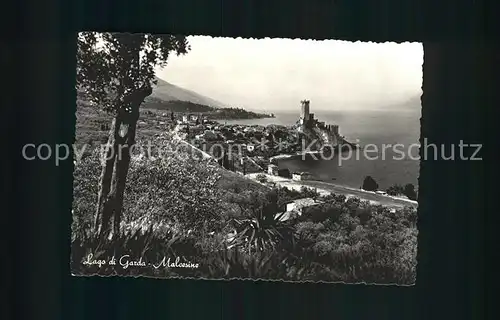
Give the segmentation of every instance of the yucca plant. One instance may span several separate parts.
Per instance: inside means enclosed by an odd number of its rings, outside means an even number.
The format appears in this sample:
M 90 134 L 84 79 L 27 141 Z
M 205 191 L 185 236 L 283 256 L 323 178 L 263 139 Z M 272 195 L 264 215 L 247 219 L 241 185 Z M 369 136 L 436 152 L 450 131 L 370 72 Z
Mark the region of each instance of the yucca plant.
M 253 251 L 276 250 L 277 246 L 282 242 L 287 243 L 294 241 L 294 230 L 289 221 L 281 221 L 285 214 L 284 212 L 278 214 L 278 209 L 277 202 L 272 199 L 258 209 L 250 211 L 250 216 L 246 219 L 233 219 L 236 234 L 233 239 L 232 244 L 240 247 L 244 246 L 249 253 Z

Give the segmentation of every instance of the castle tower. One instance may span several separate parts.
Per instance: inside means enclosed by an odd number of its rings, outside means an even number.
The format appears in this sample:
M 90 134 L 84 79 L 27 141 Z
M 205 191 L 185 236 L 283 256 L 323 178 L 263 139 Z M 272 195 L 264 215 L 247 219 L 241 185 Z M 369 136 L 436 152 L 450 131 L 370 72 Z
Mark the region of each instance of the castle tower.
M 301 119 L 305 121 L 308 121 L 309 119 L 309 105 L 310 101 L 308 100 L 302 100 L 301 103 Z
M 308 100 L 302 100 L 301 103 L 301 114 L 299 122 L 300 120 L 301 129 L 302 131 L 307 127 L 310 120 L 309 105 L 310 101 Z

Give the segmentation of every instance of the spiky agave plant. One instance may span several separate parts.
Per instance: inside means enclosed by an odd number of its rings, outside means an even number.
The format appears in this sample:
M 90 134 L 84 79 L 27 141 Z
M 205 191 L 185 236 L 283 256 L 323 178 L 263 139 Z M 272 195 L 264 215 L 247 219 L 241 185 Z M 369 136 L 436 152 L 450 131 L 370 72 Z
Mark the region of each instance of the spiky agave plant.
M 283 221 L 284 213 L 277 213 L 278 209 L 277 202 L 272 199 L 256 210 L 251 210 L 248 218 L 244 219 L 234 219 L 234 226 L 236 230 L 236 234 L 231 244 L 244 248 L 250 253 L 254 251 L 276 250 L 278 244 L 284 244 L 294 241 L 294 231 L 292 226 L 289 221 Z

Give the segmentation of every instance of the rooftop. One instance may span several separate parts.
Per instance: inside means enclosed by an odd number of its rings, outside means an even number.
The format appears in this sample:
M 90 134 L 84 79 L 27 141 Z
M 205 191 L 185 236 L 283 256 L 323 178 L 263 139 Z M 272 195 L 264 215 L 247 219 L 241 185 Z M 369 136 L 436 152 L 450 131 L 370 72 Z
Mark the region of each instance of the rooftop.
M 294 175 L 298 175 L 302 176 L 306 175 L 310 175 L 310 173 L 306 172 L 293 172 Z
M 290 202 L 288 203 L 293 203 L 295 204 L 295 208 L 312 206 L 313 205 L 321 203 L 317 201 L 312 198 L 301 198 L 303 199 L 298 199 Z

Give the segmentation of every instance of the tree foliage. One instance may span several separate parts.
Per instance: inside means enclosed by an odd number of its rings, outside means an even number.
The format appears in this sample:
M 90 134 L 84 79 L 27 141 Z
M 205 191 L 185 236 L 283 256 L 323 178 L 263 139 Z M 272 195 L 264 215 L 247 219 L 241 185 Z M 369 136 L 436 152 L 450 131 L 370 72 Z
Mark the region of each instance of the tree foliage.
M 155 67 L 165 67 L 169 56 L 173 51 L 178 55 L 187 53 L 190 48 L 185 37 L 172 35 L 157 35 L 134 33 L 112 33 L 80 32 L 77 38 L 77 86 L 85 91 L 89 97 L 92 104 L 110 112 L 115 112 L 122 108 L 130 107 L 125 102 L 132 93 L 144 89 L 151 88 L 151 84 L 156 84 Z
M 366 176 L 363 182 L 362 190 L 363 189 L 369 191 L 376 191 L 378 188 L 379 187 L 377 182 L 370 176 Z
M 403 195 L 407 197 L 411 200 L 417 200 L 417 193 L 413 184 L 406 184 L 403 188 L 403 186 L 399 184 L 395 184 L 387 189 L 387 193 L 390 195 L 394 196 Z
M 404 187 L 399 184 L 395 184 L 387 189 L 386 191 L 389 195 L 396 196 L 403 194 L 404 194 Z
M 416 194 L 415 188 L 413 184 L 406 184 L 404 188 L 404 192 L 403 193 L 411 200 L 417 200 L 417 192 Z

